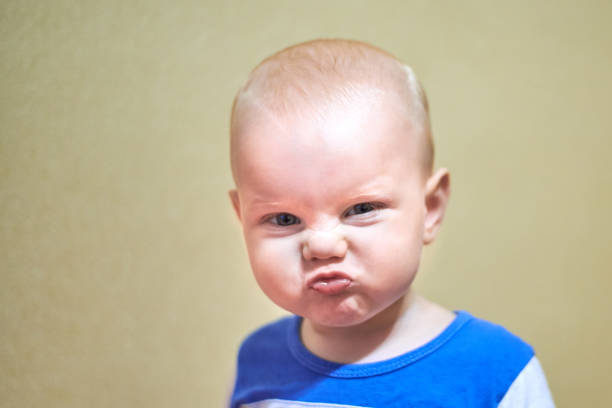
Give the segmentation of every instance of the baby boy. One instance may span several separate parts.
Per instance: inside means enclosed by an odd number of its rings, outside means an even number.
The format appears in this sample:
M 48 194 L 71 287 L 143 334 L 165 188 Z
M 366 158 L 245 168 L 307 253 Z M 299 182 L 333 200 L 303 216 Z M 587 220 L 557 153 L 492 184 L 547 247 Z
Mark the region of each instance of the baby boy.
M 259 64 L 236 96 L 231 119 L 231 160 L 236 189 L 229 194 L 243 231 L 251 267 L 259 286 L 272 301 L 293 315 L 260 328 L 245 340 L 240 349 L 231 407 L 417 407 L 553 407 L 543 371 L 530 346 L 503 328 L 460 311 L 454 313 L 416 294 L 411 286 L 417 272 L 423 246 L 432 242 L 439 230 L 449 198 L 450 180 L 447 169 L 433 169 L 433 145 L 426 97 L 413 72 L 388 53 L 362 42 L 343 40 L 316 40 L 284 49 Z

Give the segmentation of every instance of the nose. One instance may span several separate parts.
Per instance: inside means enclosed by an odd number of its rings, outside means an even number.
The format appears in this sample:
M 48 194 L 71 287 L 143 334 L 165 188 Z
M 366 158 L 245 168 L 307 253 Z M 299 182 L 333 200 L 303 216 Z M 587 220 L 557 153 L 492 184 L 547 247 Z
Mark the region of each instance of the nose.
M 308 261 L 318 259 L 343 258 L 346 254 L 348 247 L 347 241 L 345 240 L 343 236 L 336 231 L 331 231 L 311 231 L 304 243 L 302 249 L 304 259 Z

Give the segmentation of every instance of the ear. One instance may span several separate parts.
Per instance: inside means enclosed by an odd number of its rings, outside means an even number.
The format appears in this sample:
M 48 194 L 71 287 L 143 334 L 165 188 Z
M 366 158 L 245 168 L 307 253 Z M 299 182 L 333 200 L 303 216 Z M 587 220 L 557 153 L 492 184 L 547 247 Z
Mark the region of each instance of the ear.
M 429 244 L 434 241 L 442 222 L 450 196 L 450 175 L 447 169 L 443 168 L 438 170 L 427 180 L 425 188 L 425 201 L 426 213 L 425 217 L 423 241 L 425 245 Z
M 231 189 L 228 193 L 233 206 L 234 210 L 239 221 L 242 221 L 241 216 L 240 206 L 240 202 L 238 192 L 236 189 Z

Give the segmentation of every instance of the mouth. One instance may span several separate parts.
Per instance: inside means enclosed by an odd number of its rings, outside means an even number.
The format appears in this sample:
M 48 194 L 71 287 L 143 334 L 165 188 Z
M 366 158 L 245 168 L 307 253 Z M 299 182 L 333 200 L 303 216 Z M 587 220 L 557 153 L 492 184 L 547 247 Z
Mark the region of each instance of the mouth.
M 350 276 L 342 272 L 336 271 L 325 273 L 319 273 L 309 280 L 307 284 L 308 288 L 325 295 L 335 295 L 341 293 L 347 289 L 351 284 L 353 282 Z

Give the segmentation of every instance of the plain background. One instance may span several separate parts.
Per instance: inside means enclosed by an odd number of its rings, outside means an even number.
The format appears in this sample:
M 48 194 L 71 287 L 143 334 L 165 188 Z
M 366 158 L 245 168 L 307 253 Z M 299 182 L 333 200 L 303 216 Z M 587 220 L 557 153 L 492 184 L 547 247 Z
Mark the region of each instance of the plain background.
M 414 67 L 430 95 L 438 165 L 451 169 L 453 195 L 439 241 L 427 249 L 416 284 L 423 293 L 451 309 L 463 309 L 506 326 L 536 347 L 558 406 L 612 407 L 610 368 L 612 185 L 610 99 L 612 92 L 612 7 L 608 1 L 186 1 L 3 1 L 0 11 L 0 407 L 221 407 L 232 377 L 235 353 L 240 340 L 255 327 L 284 314 L 262 295 L 251 277 L 239 227 L 229 204 L 228 121 L 233 94 L 257 62 L 280 48 L 316 37 L 345 37 L 367 41 L 386 49 Z

